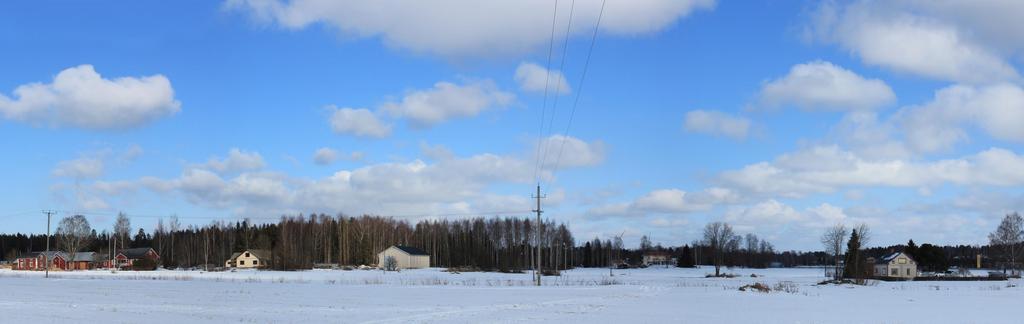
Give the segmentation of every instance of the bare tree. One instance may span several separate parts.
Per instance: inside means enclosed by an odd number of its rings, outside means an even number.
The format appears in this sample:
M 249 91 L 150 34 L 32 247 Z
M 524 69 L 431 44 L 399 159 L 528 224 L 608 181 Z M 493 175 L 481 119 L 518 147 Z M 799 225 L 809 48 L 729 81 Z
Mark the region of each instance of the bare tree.
M 125 249 L 125 242 L 128 238 L 131 232 L 131 228 L 130 219 L 123 213 L 119 213 L 116 219 L 114 227 L 114 233 L 118 238 L 118 242 L 120 245 L 121 249 Z
M 644 252 L 651 250 L 653 246 L 651 241 L 649 237 L 647 235 L 643 235 L 641 238 L 640 245 L 640 250 Z
M 75 256 L 84 246 L 88 246 L 90 242 L 92 230 L 86 218 L 81 215 L 76 215 L 63 218 L 60 222 L 57 229 L 57 237 L 59 238 L 64 251 L 68 254 L 68 262 L 73 261 Z
M 867 247 L 872 236 L 872 232 L 869 226 L 865 223 L 860 223 L 855 230 L 856 230 L 859 236 L 860 243 L 863 248 Z
M 833 279 L 840 279 L 840 268 L 839 263 L 843 255 L 845 242 L 848 232 L 844 224 L 839 223 L 827 229 L 821 238 L 821 242 L 823 245 L 826 253 L 834 257 Z
M 1004 258 L 1009 261 L 1009 265 L 1012 269 L 1016 269 L 1016 254 L 1019 254 L 1017 247 L 1022 241 L 1022 236 L 1024 236 L 1024 219 L 1018 213 L 1014 212 L 1005 216 L 995 231 L 989 234 L 990 245 L 997 247 L 1003 251 Z M 1005 263 L 1003 267 L 1004 273 L 1006 269 Z
M 177 260 L 175 257 L 176 246 L 175 243 L 175 235 L 179 232 L 180 228 L 180 222 L 177 215 L 171 215 L 169 224 L 170 230 L 170 257 L 169 261 L 173 262 L 173 264 L 177 265 Z
M 385 271 L 396 271 L 397 269 L 397 261 L 395 257 L 393 256 L 386 256 L 384 261 L 383 259 L 383 267 Z
M 737 237 L 734 233 L 732 228 L 729 224 L 722 222 L 714 222 L 706 225 L 704 229 L 704 244 L 710 248 L 713 255 L 713 261 L 715 268 L 715 277 L 720 276 L 720 268 L 724 261 L 725 250 L 738 245 Z

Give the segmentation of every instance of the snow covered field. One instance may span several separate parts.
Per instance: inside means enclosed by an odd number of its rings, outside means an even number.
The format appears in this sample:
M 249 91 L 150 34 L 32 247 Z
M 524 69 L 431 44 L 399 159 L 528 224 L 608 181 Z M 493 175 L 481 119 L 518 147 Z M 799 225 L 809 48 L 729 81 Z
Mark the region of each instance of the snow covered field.
M 545 322 L 550 323 L 981 323 L 1020 323 L 1018 307 L 1024 292 L 1016 280 L 1008 282 L 880 282 L 872 286 L 816 286 L 824 278 L 822 269 L 731 269 L 741 277 L 726 279 L 703 278 L 714 269 L 651 268 L 615 271 L 615 277 L 609 278 L 607 269 L 583 269 L 564 272 L 562 277 L 546 277 L 546 287 L 530 287 L 530 274 L 462 273 L 453 275 L 437 269 L 411 270 L 400 272 L 320 270 L 295 272 L 249 271 L 211 273 L 191 271 L 121 272 L 97 271 L 55 272 L 46 280 L 42 273 L 0 270 L 0 312 L 4 322 L 65 322 L 70 319 L 119 323 L 271 322 L 334 323 L 415 323 L 424 322 L 479 323 Z M 738 291 L 738 287 L 756 282 L 788 290 L 768 293 Z

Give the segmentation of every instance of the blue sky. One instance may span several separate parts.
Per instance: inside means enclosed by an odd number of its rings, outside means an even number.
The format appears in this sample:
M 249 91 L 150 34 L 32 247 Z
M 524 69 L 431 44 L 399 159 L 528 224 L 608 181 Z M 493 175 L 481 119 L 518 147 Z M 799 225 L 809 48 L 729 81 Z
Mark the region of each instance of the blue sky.
M 1012 17 L 997 19 L 1022 8 L 1011 2 L 825 1 L 608 0 L 603 16 L 600 1 L 580 0 L 573 7 L 573 26 L 565 33 L 571 1 L 559 1 L 552 66 L 546 66 L 554 1 L 493 2 L 472 7 L 455 0 L 425 4 L 359 3 L 309 0 L 232 0 L 214 1 L 67 3 L 15 2 L 0 4 L 0 147 L 4 186 L 0 186 L 0 212 L 4 232 L 42 232 L 41 209 L 87 214 L 95 228 L 111 228 L 111 215 L 123 210 L 148 231 L 160 216 L 177 215 L 192 224 L 249 217 L 264 220 L 301 212 L 397 215 L 410 220 L 481 215 L 526 216 L 534 183 L 541 180 L 549 197 L 546 216 L 569 223 L 580 240 L 625 232 L 627 244 L 646 234 L 666 245 L 690 243 L 708 221 L 728 221 L 740 231 L 766 237 L 780 249 L 817 249 L 821 230 L 834 223 L 873 227 L 873 246 L 915 241 L 949 244 L 981 244 L 1004 213 L 1021 209 L 1024 160 L 1019 154 L 1024 137 L 1024 98 L 1019 71 L 1024 27 Z M 551 117 L 554 87 L 545 101 L 543 81 L 564 78 L 569 90 L 558 97 L 551 132 L 540 133 L 541 113 Z M 558 170 L 546 167 L 536 177 L 538 136 L 546 148 L 564 153 Z M 603 17 L 585 79 L 580 79 L 597 16 Z M 580 97 L 568 136 L 563 136 L 576 95 Z

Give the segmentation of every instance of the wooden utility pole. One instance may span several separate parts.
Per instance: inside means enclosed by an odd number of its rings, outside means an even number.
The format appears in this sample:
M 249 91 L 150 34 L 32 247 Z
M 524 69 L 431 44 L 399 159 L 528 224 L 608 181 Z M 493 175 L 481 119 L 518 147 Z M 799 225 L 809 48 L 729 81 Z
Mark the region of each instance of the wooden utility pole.
M 51 217 L 55 212 L 51 210 L 43 211 L 47 216 L 47 227 L 46 248 L 46 252 L 44 252 L 44 257 L 46 261 L 45 268 L 45 273 L 44 277 L 48 279 L 48 274 L 51 262 L 51 258 L 50 253 L 50 233 Z
M 535 286 L 541 286 L 541 279 L 542 275 L 541 262 L 541 215 L 543 212 L 541 208 L 541 199 L 546 197 L 541 195 L 540 186 L 539 183 L 536 188 L 536 195 L 531 198 L 535 198 L 537 207 L 533 212 L 535 212 L 537 217 L 536 232 L 536 253 L 535 276 Z

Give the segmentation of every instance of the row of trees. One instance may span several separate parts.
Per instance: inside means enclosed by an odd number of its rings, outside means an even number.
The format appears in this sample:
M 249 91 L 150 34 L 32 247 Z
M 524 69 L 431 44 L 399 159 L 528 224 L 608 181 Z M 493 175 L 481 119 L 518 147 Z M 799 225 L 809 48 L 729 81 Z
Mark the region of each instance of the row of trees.
M 282 217 L 277 224 L 254 224 L 247 220 L 235 222 L 215 221 L 206 226 L 182 225 L 175 216 L 166 224 L 160 218 L 152 234 L 147 234 L 141 227 L 133 237 L 130 219 L 121 213 L 110 233 L 104 231 L 97 233 L 82 215 L 66 217 L 60 223 L 54 236 L 53 249 L 71 253 L 87 250 L 113 254 L 122 249 L 134 247 L 151 247 L 162 256 L 163 266 L 170 268 L 220 265 L 233 253 L 245 249 L 271 250 L 273 258 L 270 266 L 276 269 L 307 269 L 319 264 L 342 264 L 346 265 L 377 264 L 376 254 L 392 245 L 407 245 L 421 247 L 430 254 L 433 265 L 443 267 L 467 267 L 503 271 L 519 271 L 532 268 L 536 244 L 542 245 L 543 264 L 545 268 L 565 269 L 577 264 L 604 266 L 622 254 L 621 240 L 601 242 L 597 239 L 577 248 L 575 240 L 565 225 L 547 221 L 538 224 L 526 218 L 484 218 L 422 221 L 415 224 L 393 218 L 370 216 L 357 217 L 320 215 Z M 0 235 L 0 245 L 9 260 L 20 254 L 45 249 L 45 235 Z
M 738 265 L 747 267 L 762 268 L 767 267 L 775 254 L 773 246 L 769 242 L 759 239 L 754 233 L 743 236 L 736 234 L 729 223 L 719 222 L 713 222 L 706 225 L 703 232 L 703 241 L 694 244 L 696 249 L 694 258 L 699 261 L 705 261 L 699 256 L 706 255 L 715 267 L 715 276 L 721 276 L 721 266 Z M 689 262 L 686 260 L 679 263 Z M 689 247 L 684 245 L 684 249 Z
M 433 265 L 443 267 L 473 267 L 487 270 L 516 271 L 532 269 L 539 225 L 544 267 L 558 269 L 577 267 L 607 267 L 627 262 L 637 264 L 645 252 L 657 251 L 668 252 L 677 258 L 679 266 L 710 264 L 716 266 L 716 275 L 720 275 L 722 266 L 761 268 L 772 266 L 833 266 L 831 273 L 852 276 L 871 275 L 872 265 L 865 263 L 868 257 L 879 257 L 893 251 L 903 251 L 915 258 L 924 271 L 943 271 L 951 265 L 967 266 L 974 264 L 976 255 L 986 255 L 985 265 L 1016 269 L 1024 241 L 1024 219 L 1017 212 L 1006 216 L 990 237 L 989 246 L 938 246 L 930 244 L 916 245 L 912 240 L 905 245 L 866 248 L 871 236 L 870 229 L 863 225 L 851 230 L 840 224 L 827 229 L 820 239 L 825 251 L 816 252 L 776 251 L 772 244 L 752 234 L 738 235 L 728 223 L 715 222 L 705 225 L 703 239 L 681 247 L 664 247 L 643 236 L 639 249 L 626 249 L 620 236 L 603 240 L 598 238 L 578 244 L 566 226 L 548 221 L 538 224 L 527 218 L 485 218 L 421 221 L 414 224 L 393 218 L 370 216 L 351 217 L 319 214 L 282 217 L 277 223 L 255 224 L 247 220 L 232 222 L 216 221 L 204 226 L 184 225 L 175 217 L 158 221 L 152 235 L 141 228 L 134 229 L 128 216 L 120 213 L 110 231 L 93 229 L 85 217 L 79 215 L 62 218 L 53 237 L 54 249 L 67 252 L 90 251 L 109 253 L 131 247 L 153 247 L 162 257 L 163 265 L 168 268 L 219 265 L 234 252 L 245 249 L 270 249 L 274 258 L 270 266 L 276 269 L 305 269 L 320 264 L 377 264 L 376 253 L 391 245 L 409 245 L 422 248 L 430 254 Z M 0 238 L 0 249 L 8 261 L 20 254 L 45 249 L 45 235 L 3 234 Z

